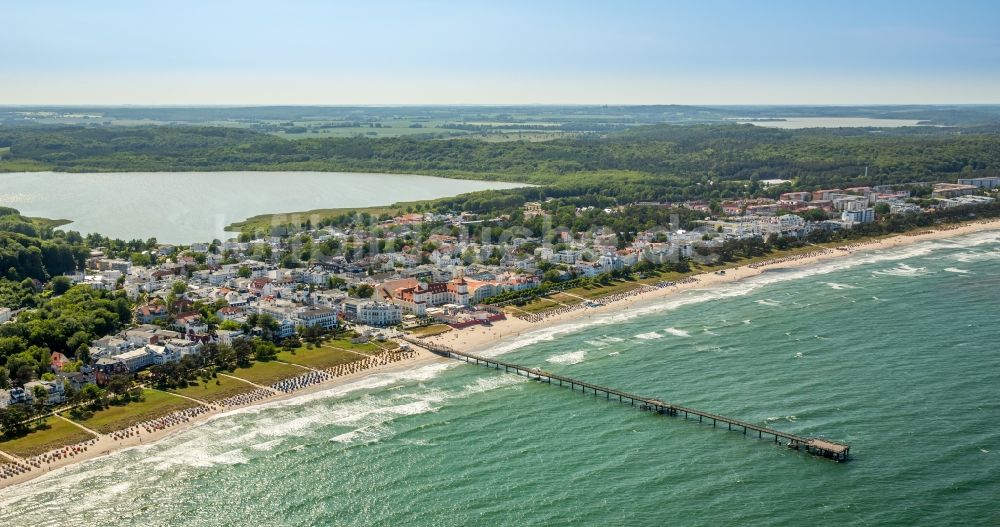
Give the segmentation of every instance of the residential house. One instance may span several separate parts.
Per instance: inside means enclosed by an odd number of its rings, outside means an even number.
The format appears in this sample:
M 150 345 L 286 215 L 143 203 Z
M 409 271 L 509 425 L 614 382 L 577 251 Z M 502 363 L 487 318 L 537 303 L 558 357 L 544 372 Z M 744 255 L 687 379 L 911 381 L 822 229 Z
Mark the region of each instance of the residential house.
M 135 372 L 151 365 L 154 364 L 154 355 L 147 350 L 148 349 L 144 347 L 123 353 L 115 357 L 117 359 L 124 363 L 129 372 Z
M 35 391 L 44 391 L 45 395 L 45 402 L 48 406 L 64 403 L 66 399 L 64 388 L 64 383 L 60 380 L 46 381 L 42 380 L 29 382 L 24 384 L 24 392 L 25 396 L 29 401 L 33 401 L 35 396 Z
M 156 303 L 148 303 L 135 308 L 134 314 L 136 321 L 141 324 L 149 324 L 166 319 L 169 314 L 165 305 Z

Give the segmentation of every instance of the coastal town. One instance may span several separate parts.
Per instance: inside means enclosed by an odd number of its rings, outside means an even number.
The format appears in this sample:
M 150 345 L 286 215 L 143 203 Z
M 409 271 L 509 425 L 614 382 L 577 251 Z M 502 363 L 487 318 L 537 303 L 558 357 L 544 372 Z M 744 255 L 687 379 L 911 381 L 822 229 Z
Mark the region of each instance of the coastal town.
M 663 2 L 373 1 L 128 2 L 4 2 L 0 94 L 0 527 L 49 526 L 693 526 L 1000 525 L 1000 402 L 1000 331 L 1000 2 Z
M 909 189 L 868 187 L 781 193 L 780 197 L 668 204 L 648 202 L 600 210 L 577 208 L 575 215 L 615 217 L 639 209 L 682 211 L 688 219 L 673 214 L 669 223 L 626 233 L 595 226 L 583 232 L 550 225 L 553 214 L 563 206 L 555 199 L 524 203 L 518 214 L 487 218 L 467 211 L 416 211 L 378 218 L 358 216 L 319 227 L 307 218 L 294 229 L 283 223 L 271 234 L 180 246 L 151 243 L 139 251 L 94 247 L 87 256 L 84 267 L 59 278 L 72 291 L 87 290 L 128 300 L 128 324 L 86 342 L 75 342 L 74 352 L 46 352 L 37 368 L 7 368 L 0 400 L 4 428 L 21 430 L 21 438 L 0 442 L 0 482 L 20 480 L 67 463 L 84 453 L 107 452 L 180 429 L 200 416 L 277 399 L 342 378 L 428 359 L 427 351 L 414 346 L 414 337 L 438 344 L 501 338 L 504 332 L 526 331 L 546 320 L 710 282 L 730 272 L 732 280 L 765 267 L 839 252 L 816 244 L 887 217 L 937 217 L 945 211 L 972 211 L 996 201 L 1000 178 L 989 177 L 934 184 L 928 197 L 914 197 Z M 27 310 L 1 309 L 0 324 L 15 324 Z M 546 228 L 538 236 L 521 225 L 540 220 Z M 788 183 L 762 180 L 763 186 Z

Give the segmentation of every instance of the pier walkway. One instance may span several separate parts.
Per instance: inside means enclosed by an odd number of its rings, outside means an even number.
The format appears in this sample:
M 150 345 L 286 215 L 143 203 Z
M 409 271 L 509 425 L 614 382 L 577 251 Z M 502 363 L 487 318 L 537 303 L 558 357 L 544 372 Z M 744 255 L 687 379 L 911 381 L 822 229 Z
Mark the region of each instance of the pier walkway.
M 711 422 L 713 427 L 725 424 L 729 430 L 742 430 L 744 435 L 754 432 L 758 432 L 758 438 L 773 438 L 774 442 L 785 445 L 790 448 L 842 462 L 848 459 L 849 445 L 818 438 L 805 437 L 772 429 L 736 419 L 654 399 L 564 376 L 495 359 L 458 351 L 446 347 L 429 344 L 420 340 L 408 337 L 403 337 L 407 342 L 424 348 L 443 357 L 455 359 L 510 373 L 514 373 L 537 381 L 569 388 L 574 391 L 579 387 L 582 394 L 604 395 L 607 401 L 617 398 L 619 403 L 637 406 L 642 410 L 676 417 L 682 415 L 686 419 L 697 417 L 699 422 Z

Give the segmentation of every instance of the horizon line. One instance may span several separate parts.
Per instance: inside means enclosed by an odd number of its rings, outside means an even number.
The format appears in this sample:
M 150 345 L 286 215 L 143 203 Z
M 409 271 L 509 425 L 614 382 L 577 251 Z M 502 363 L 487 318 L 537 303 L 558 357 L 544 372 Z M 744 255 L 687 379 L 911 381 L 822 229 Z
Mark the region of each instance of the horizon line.
M 662 106 L 727 108 L 728 107 L 827 107 L 831 108 L 925 106 L 962 106 L 966 107 L 987 106 L 1000 106 L 1000 101 L 995 102 L 953 103 L 942 102 L 926 103 L 915 102 L 895 103 L 711 103 L 485 103 L 261 103 L 239 104 L 215 103 L 30 103 L 0 103 L 0 108 L 46 107 L 51 108 L 79 107 L 116 108 L 243 108 L 266 107 L 323 107 L 332 108 L 355 107 L 522 107 L 526 106 L 547 107 L 639 107 Z

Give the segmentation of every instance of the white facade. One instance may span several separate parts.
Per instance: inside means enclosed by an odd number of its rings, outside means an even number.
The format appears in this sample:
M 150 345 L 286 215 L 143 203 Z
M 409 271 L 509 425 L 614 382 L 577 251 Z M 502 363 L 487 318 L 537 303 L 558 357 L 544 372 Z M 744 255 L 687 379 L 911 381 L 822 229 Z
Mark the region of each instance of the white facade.
M 30 401 L 34 400 L 35 387 L 39 387 L 46 392 L 47 396 L 46 405 L 60 404 L 66 401 L 64 389 L 64 384 L 62 380 L 56 380 L 54 381 L 37 381 L 29 382 L 24 384 L 24 395 Z
M 845 210 L 842 214 L 842 221 L 853 223 L 867 223 L 875 221 L 875 213 L 873 208 L 865 208 L 858 210 Z
M 358 322 L 368 325 L 382 327 L 400 324 L 402 320 L 402 308 L 398 305 L 373 301 L 358 306 L 357 315 Z
M 123 353 L 117 356 L 117 358 L 125 363 L 130 372 L 134 372 L 154 364 L 154 354 L 149 352 L 146 348 L 141 348 L 139 349 Z

